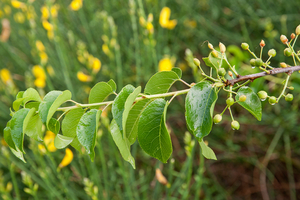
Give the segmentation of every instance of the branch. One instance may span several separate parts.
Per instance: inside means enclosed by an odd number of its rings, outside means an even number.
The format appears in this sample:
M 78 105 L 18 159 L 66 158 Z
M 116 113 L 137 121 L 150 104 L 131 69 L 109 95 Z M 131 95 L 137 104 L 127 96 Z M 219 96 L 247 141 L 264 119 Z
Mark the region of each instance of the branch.
M 262 72 L 254 74 L 247 75 L 238 77 L 238 78 L 230 80 L 226 80 L 225 86 L 232 85 L 233 85 L 239 82 L 247 80 L 253 81 L 254 80 L 257 78 L 263 77 L 264 76 L 277 74 L 282 73 L 286 73 L 291 74 L 295 71 L 299 71 L 300 70 L 300 66 L 292 66 L 294 67 L 280 68 L 275 68 L 271 70 L 267 71 L 270 73 L 264 72 Z

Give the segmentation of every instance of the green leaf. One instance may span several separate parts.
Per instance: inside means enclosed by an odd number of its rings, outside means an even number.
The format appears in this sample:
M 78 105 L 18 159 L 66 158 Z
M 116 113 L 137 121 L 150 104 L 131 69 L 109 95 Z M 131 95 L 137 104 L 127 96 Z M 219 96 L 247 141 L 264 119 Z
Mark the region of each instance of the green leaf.
M 126 135 L 126 124 L 128 116 L 128 115 L 133 104 L 135 100 L 141 92 L 141 86 L 138 87 L 130 94 L 126 100 L 124 107 L 124 110 L 122 116 L 122 121 L 123 133 L 123 137 L 126 137 L 127 133 Z
M 94 149 L 96 141 L 96 133 L 98 128 L 98 124 L 101 113 L 101 110 L 93 109 L 91 109 L 91 110 L 84 114 L 81 118 L 76 129 L 76 131 L 77 137 L 82 146 L 86 147 L 87 152 L 90 156 L 91 160 L 94 161 L 95 154 Z
M 20 149 L 15 150 L 12 148 L 10 148 L 10 149 L 14 155 L 25 163 L 26 163 L 26 162 L 23 155 L 22 151 L 18 150 Z
M 74 147 L 76 149 L 81 152 L 81 145 L 77 138 L 76 129 L 81 118 L 85 112 L 82 108 L 77 108 L 68 112 L 64 118 L 62 122 L 62 124 L 61 129 L 64 136 L 70 137 L 74 138 L 70 145 Z
M 20 106 L 25 98 L 20 98 L 16 99 L 13 103 L 13 109 L 16 111 L 18 111 L 20 107 Z
M 17 111 L 13 116 L 10 123 L 11 132 L 11 136 L 14 143 L 18 149 L 24 153 L 23 146 L 24 135 L 23 128 L 23 123 L 26 117 L 30 110 L 31 109 L 22 109 L 18 111 Z
M 74 138 L 73 137 L 69 137 L 59 134 L 57 134 L 54 140 L 54 145 L 57 149 L 61 149 L 66 147 L 67 146 L 72 142 Z
M 159 94 L 168 92 L 173 83 L 180 79 L 180 78 L 176 72 L 172 71 L 162 71 L 155 74 L 150 78 L 145 87 L 144 93 L 152 95 L 153 94 Z
M 186 120 L 188 127 L 191 131 L 198 141 L 202 141 L 202 138 L 208 135 L 211 131 L 213 122 L 212 118 L 214 106 L 217 99 L 217 94 L 211 83 L 205 81 L 196 84 L 191 88 L 186 97 L 185 107 L 186 111 L 185 114 Z
M 109 84 L 114 92 L 115 92 L 117 87 L 115 81 L 112 79 L 111 79 L 106 83 Z
M 138 101 L 138 102 L 134 104 L 129 113 L 128 116 L 126 123 L 126 136 L 131 146 L 136 140 L 136 139 L 138 131 L 138 122 L 140 118 L 140 116 L 142 112 L 151 101 L 150 99 L 143 99 L 145 100 Z
M 201 148 L 201 152 L 204 157 L 208 159 L 210 159 L 217 160 L 216 156 L 212 149 L 206 145 L 204 141 L 202 140 L 203 141 L 199 142 Z
M 172 145 L 171 141 L 170 136 L 166 127 L 165 120 L 166 122 L 166 112 L 168 104 L 164 99 L 156 99 L 150 103 L 144 110 L 141 115 L 138 126 L 138 140 L 140 145 L 142 149 L 152 157 L 156 158 L 164 163 L 166 163 L 172 153 Z
M 103 102 L 109 95 L 113 93 L 112 87 L 107 83 L 105 82 L 99 82 L 91 89 L 89 97 L 89 102 L 90 104 L 95 103 Z M 94 108 L 97 109 L 101 106 L 94 106 L 90 108 Z
M 43 100 L 42 102 L 39 106 L 39 113 L 41 117 L 43 123 L 47 123 L 46 124 L 48 128 L 48 124 L 53 115 L 56 111 L 59 106 L 68 100 L 72 99 L 71 98 L 71 92 L 67 90 L 63 91 L 65 92 L 57 91 L 52 91 L 47 94 L 46 95 Z
M 221 60 L 222 55 L 219 51 L 218 53 L 218 57 L 214 57 L 211 52 L 208 57 L 202 58 L 205 63 L 207 66 L 215 68 L 217 71 L 220 67 L 220 63 L 221 63 L 221 67 L 227 69 L 229 68 L 229 66 L 225 59 L 226 58 L 222 59 Z
M 172 71 L 176 73 L 178 75 L 179 79 L 182 77 L 182 70 L 180 68 L 174 67 L 173 69 L 172 67 Z
M 43 141 L 43 135 L 42 126 L 43 124 L 40 117 L 38 113 L 37 113 L 33 115 L 32 116 L 27 125 L 25 129 L 25 134 L 29 137 L 34 139 L 38 141 Z
M 35 108 L 37 111 L 39 108 L 40 102 L 29 102 L 25 104 L 24 107 L 25 108 L 30 108 L 28 109 Z
M 16 147 L 12 139 L 11 133 L 11 129 L 8 125 L 7 128 L 6 126 L 3 132 L 4 132 L 4 139 L 10 148 L 14 149 L 15 151 L 16 149 Z
M 112 137 L 120 152 L 124 160 L 130 163 L 135 170 L 135 161 L 131 154 L 130 149 L 129 143 L 127 139 L 128 138 L 123 138 L 122 134 L 115 120 L 113 119 L 110 126 L 110 129 Z
M 60 125 L 59 121 L 54 118 L 51 118 L 48 125 L 48 129 L 53 132 L 53 133 L 58 134 L 60 130 Z
M 112 105 L 112 113 L 113 117 L 115 120 L 121 132 L 123 132 L 122 121 L 122 119 L 125 103 L 128 97 L 135 89 L 132 85 L 126 85 L 126 86 L 122 88 L 122 89 L 115 99 Z
M 29 88 L 24 92 L 22 97 L 26 99 L 23 102 L 23 104 L 25 104 L 29 101 L 32 101 L 41 102 L 41 99 L 39 94 L 36 90 L 32 88 Z
M 24 91 L 19 91 L 16 96 L 16 99 L 22 98 L 24 93 Z
M 261 102 L 258 96 L 257 95 L 251 88 L 247 87 L 241 87 L 238 91 L 236 97 L 235 95 L 236 100 L 238 103 L 239 104 L 251 113 L 257 120 L 261 121 L 262 115 L 262 109 Z M 245 102 L 238 102 L 239 98 L 241 95 L 245 95 L 247 97 Z

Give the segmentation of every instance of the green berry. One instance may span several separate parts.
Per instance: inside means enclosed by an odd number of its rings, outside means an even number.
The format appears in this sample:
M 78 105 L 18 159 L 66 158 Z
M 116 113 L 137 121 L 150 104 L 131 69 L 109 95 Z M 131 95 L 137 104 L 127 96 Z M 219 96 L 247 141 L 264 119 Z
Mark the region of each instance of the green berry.
M 218 74 L 223 77 L 224 75 L 225 77 L 226 72 L 227 71 L 223 68 L 221 68 L 218 70 Z
M 239 122 L 235 120 L 231 122 L 231 126 L 233 130 L 239 130 L 240 126 Z
M 272 57 L 275 57 L 276 55 L 276 50 L 275 49 L 271 49 L 268 51 L 268 55 Z
M 215 50 L 214 50 L 210 53 L 212 53 L 212 56 L 216 58 L 217 56 L 218 58 L 218 52 Z
M 277 98 L 275 96 L 271 96 L 270 98 L 269 96 L 269 102 L 271 105 L 275 105 L 273 104 L 277 103 Z
M 200 66 L 200 62 L 199 59 L 195 58 L 193 60 L 195 65 L 198 66 Z
M 284 53 L 284 55 L 288 57 L 292 55 L 292 50 L 289 48 L 285 48 Z
M 227 105 L 230 106 L 234 104 L 234 99 L 231 97 L 227 99 L 226 102 Z
M 242 95 L 239 97 L 239 101 L 242 102 L 246 101 L 247 98 L 246 95 Z
M 250 61 L 250 65 L 253 66 L 255 66 L 256 60 L 257 59 L 251 59 Z
M 288 101 L 292 101 L 293 99 L 293 95 L 292 94 L 288 94 L 285 96 L 285 100 Z
M 258 94 L 258 96 L 263 102 L 268 96 L 267 92 L 263 91 L 259 91 Z
M 259 67 L 263 65 L 263 61 L 261 59 L 257 58 L 256 60 L 255 58 L 255 66 Z
M 218 114 L 215 115 L 213 120 L 215 124 L 217 124 L 222 121 L 222 115 Z
M 241 45 L 242 49 L 247 50 L 249 49 L 249 45 L 246 43 L 242 43 Z

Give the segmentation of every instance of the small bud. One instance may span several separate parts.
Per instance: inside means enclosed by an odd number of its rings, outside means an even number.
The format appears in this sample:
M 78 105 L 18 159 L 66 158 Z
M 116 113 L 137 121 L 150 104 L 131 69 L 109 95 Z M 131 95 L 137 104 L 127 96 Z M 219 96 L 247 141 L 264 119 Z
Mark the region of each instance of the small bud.
M 239 122 L 235 120 L 231 122 L 231 126 L 233 130 L 239 130 L 240 126 Z
M 219 76 L 223 76 L 222 77 L 226 75 L 226 70 L 224 68 L 220 68 L 218 71 Z
M 215 50 L 214 50 L 210 53 L 212 53 L 212 56 L 216 58 L 217 56 L 218 58 L 218 52 Z
M 269 102 L 271 105 L 275 105 L 273 104 L 277 103 L 277 98 L 275 96 L 271 96 L 270 98 L 269 96 Z
M 214 49 L 213 45 L 210 43 L 208 43 L 208 48 L 212 50 Z
M 220 51 L 221 53 L 225 53 L 226 49 L 225 45 L 224 44 L 220 42 L 219 45 Z
M 232 106 L 234 103 L 234 99 L 231 97 L 227 99 L 226 102 L 226 103 L 228 106 Z
M 239 101 L 242 102 L 246 101 L 247 98 L 246 95 L 242 95 L 239 97 Z
M 291 86 L 286 88 L 290 89 L 288 90 L 294 90 L 294 88 L 295 87 Z
M 197 84 L 196 83 L 192 83 L 189 85 L 193 86 Z
M 199 59 L 195 58 L 193 60 L 195 65 L 198 66 L 200 66 L 200 62 Z
M 288 94 L 285 96 L 285 100 L 288 101 L 292 101 L 293 99 L 293 95 L 292 94 Z
M 285 35 L 281 35 L 280 38 L 280 39 L 283 44 L 287 44 L 288 40 L 286 36 Z
M 271 49 L 268 51 L 268 55 L 272 57 L 275 57 L 276 55 L 276 50 L 275 49 Z
M 295 33 L 296 35 L 300 35 L 300 26 L 299 24 L 296 28 Z
M 259 67 L 263 65 L 263 61 L 259 58 L 258 58 L 256 59 L 255 60 L 255 66 Z
M 284 55 L 288 57 L 292 55 L 293 52 L 292 51 L 290 48 L 285 48 L 284 51 Z
M 295 34 L 293 32 L 290 37 L 292 38 L 290 39 L 294 39 L 295 38 Z
M 216 114 L 213 119 L 214 123 L 217 124 L 222 121 L 222 115 L 218 114 Z
M 253 66 L 255 66 L 256 60 L 257 59 L 251 59 L 250 61 L 250 65 Z
M 267 92 L 263 91 L 259 91 L 258 93 L 258 97 L 262 100 L 260 101 L 264 101 L 268 96 Z
M 260 45 L 261 49 L 262 48 L 266 45 L 265 44 L 264 40 L 261 40 Z
M 287 66 L 287 64 L 283 62 L 281 62 L 280 65 L 282 68 L 286 68 Z
M 231 71 L 228 71 L 228 75 L 232 77 L 233 75 Z
M 148 17 L 147 21 L 150 22 L 154 21 L 153 20 L 153 14 L 151 12 L 148 16 Z
M 249 49 L 249 44 L 247 43 L 242 43 L 241 45 L 242 49 L 247 50 Z

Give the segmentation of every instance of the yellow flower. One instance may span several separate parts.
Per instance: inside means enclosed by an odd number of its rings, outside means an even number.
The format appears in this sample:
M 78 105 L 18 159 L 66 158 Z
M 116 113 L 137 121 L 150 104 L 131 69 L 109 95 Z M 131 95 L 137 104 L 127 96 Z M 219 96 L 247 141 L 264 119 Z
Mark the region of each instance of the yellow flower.
M 47 6 L 43 6 L 41 9 L 42 17 L 42 19 L 47 20 L 49 17 L 49 12 L 47 8 L 45 7 Z
M 82 0 L 73 0 L 70 5 L 69 5 L 71 9 L 75 11 L 79 10 L 82 6 Z
M 161 10 L 159 20 L 160 25 L 164 28 L 173 29 L 174 29 L 177 24 L 177 20 L 169 20 L 171 12 L 170 8 L 166 7 L 165 7 Z
M 89 68 L 92 68 L 93 63 L 95 58 L 91 55 L 89 53 L 88 58 L 88 63 L 87 63 Z
M 111 54 L 110 53 L 110 52 L 109 48 L 107 44 L 103 44 L 102 47 L 103 52 L 107 55 Z
M 53 70 L 52 66 L 48 65 L 50 66 L 46 66 L 48 67 L 46 68 L 48 73 L 51 77 L 55 75 L 54 68 Z
M 77 74 L 77 78 L 82 82 L 87 82 L 91 81 L 91 77 L 90 76 L 83 73 L 84 72 L 79 71 Z
M 53 29 L 53 25 L 48 22 L 47 20 L 43 20 L 42 24 L 45 30 L 50 31 L 54 30 Z
M 96 73 L 100 70 L 101 66 L 101 62 L 98 58 L 94 58 L 93 65 L 92 64 L 93 72 Z
M 44 145 L 40 144 L 38 144 L 38 148 L 41 152 L 41 153 L 45 154 L 46 153 L 46 149 Z
M 43 44 L 40 40 L 37 40 L 36 43 L 36 49 L 37 47 L 38 51 L 43 52 L 45 51 L 45 48 Z
M 25 22 L 25 17 L 23 13 L 19 12 L 18 12 L 14 15 L 14 19 L 17 23 L 21 23 L 21 24 Z
M 139 17 L 139 22 L 142 27 L 144 27 L 146 25 L 146 21 L 144 17 L 140 16 L 142 17 Z
M 72 162 L 73 158 L 73 152 L 68 148 L 66 148 L 65 153 L 66 153 L 63 159 L 59 165 L 59 168 L 62 168 L 68 165 Z
M 19 1 L 13 0 L 11 2 L 11 3 L 14 8 L 22 8 L 26 5 L 25 4 Z
M 46 131 L 46 134 L 44 138 L 44 142 L 50 152 L 53 152 L 57 150 L 55 146 L 54 145 L 54 139 L 56 135 L 52 132 L 50 131 Z
M 151 22 L 147 22 L 146 28 L 149 32 L 149 33 L 153 34 L 154 30 L 153 24 Z
M 168 58 L 164 58 L 160 60 L 159 63 L 159 71 L 170 71 L 173 67 L 171 60 Z
M 55 5 L 51 7 L 50 12 L 51 12 L 51 16 L 55 18 L 56 16 L 57 18 L 59 6 L 57 5 L 59 4 L 55 4 Z
M 8 69 L 4 68 L 5 69 L 0 70 L 0 76 L 3 83 L 7 85 L 12 82 L 12 77 L 11 79 L 10 71 Z
M 6 15 L 10 15 L 11 13 L 11 7 L 7 5 L 5 6 L 4 7 L 4 11 Z
M 34 65 L 36 66 L 33 66 L 32 70 L 33 74 L 36 78 L 38 78 L 46 80 L 46 75 L 44 70 L 41 66 L 37 65 Z
M 77 58 L 80 63 L 84 64 L 85 62 L 85 58 L 83 56 L 79 55 Z
M 38 78 L 34 81 L 34 85 L 39 88 L 44 88 L 46 86 L 46 82 L 45 79 L 39 78 Z
M 48 57 L 46 53 L 44 52 L 40 52 L 39 57 L 40 55 L 41 61 L 42 65 L 43 64 L 47 63 L 48 59 Z

